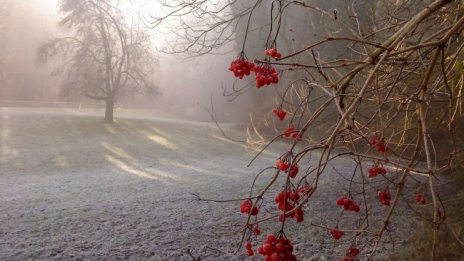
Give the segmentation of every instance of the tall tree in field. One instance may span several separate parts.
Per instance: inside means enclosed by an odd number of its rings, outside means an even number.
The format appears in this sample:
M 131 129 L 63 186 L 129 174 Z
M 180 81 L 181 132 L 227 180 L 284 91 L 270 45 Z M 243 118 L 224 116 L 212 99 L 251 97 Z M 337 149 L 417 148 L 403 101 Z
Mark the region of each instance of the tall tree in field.
M 156 90 L 154 85 L 153 76 L 156 60 L 151 48 L 149 35 L 135 26 L 129 24 L 120 8 L 109 0 L 61 0 L 59 7 L 64 16 L 60 21 L 59 26 L 71 32 L 69 36 L 57 38 L 44 45 L 39 49 L 38 56 L 39 63 L 45 63 L 51 57 L 60 57 L 62 65 L 58 67 L 65 76 L 64 88 L 69 92 L 81 94 L 91 99 L 104 101 L 106 105 L 105 112 L 105 121 L 112 122 L 114 103 L 117 98 L 134 92 L 143 92 L 149 95 L 155 94 Z

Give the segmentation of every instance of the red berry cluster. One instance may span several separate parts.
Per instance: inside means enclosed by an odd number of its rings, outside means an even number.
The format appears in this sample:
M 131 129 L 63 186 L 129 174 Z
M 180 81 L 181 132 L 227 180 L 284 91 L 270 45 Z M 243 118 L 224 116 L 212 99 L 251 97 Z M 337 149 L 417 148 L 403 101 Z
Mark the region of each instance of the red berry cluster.
M 290 202 L 287 200 L 293 201 L 294 203 L 299 200 L 300 196 L 299 197 L 298 193 L 292 192 L 287 192 L 287 197 L 285 200 L 285 193 L 283 192 L 278 193 L 275 198 L 275 202 L 277 205 L 278 209 L 284 212 L 291 211 L 294 207 L 294 205 Z M 279 215 L 279 219 L 280 223 L 285 221 L 287 217 L 293 218 L 298 222 L 303 222 L 304 220 L 304 214 L 302 209 L 301 208 L 297 208 L 297 209 L 291 212 L 284 214 Z
M 254 64 L 242 57 L 238 57 L 236 60 L 232 61 L 229 67 L 229 70 L 233 72 L 234 76 L 240 78 L 238 79 L 242 79 L 246 74 L 248 76 L 254 69 Z
M 240 208 L 240 212 L 245 214 L 249 214 L 253 216 L 256 216 L 259 212 L 259 208 L 255 206 L 252 207 L 252 203 L 251 200 L 247 199 L 249 200 L 244 200 L 241 204 Z
M 279 79 L 277 71 L 272 66 L 268 65 L 262 65 L 255 67 L 254 66 L 253 70 L 255 73 L 255 77 L 256 87 L 258 88 L 262 87 L 266 85 L 270 85 L 272 83 L 278 83 Z
M 299 133 L 298 131 L 295 132 L 290 135 L 290 138 L 294 140 L 298 140 L 301 141 L 302 139 L 302 137 L 298 137 Z
M 263 245 L 259 246 L 257 250 L 259 254 L 263 256 L 265 261 L 296 261 L 296 257 L 293 254 L 293 246 L 291 241 L 282 237 L 276 238 L 273 234 L 269 234 L 263 244 Z
M 286 137 L 290 138 L 294 140 L 299 139 L 297 140 L 302 140 L 302 137 L 298 137 L 299 133 L 299 131 L 296 131 L 293 126 L 288 126 L 283 132 L 282 134 Z
M 386 206 L 390 205 L 390 195 L 388 191 L 385 190 L 381 190 L 377 192 L 377 197 L 379 201 L 382 205 L 386 205 Z
M 358 212 L 360 211 L 360 207 L 355 202 L 350 199 L 349 199 L 346 197 L 341 197 L 343 198 L 339 198 L 336 200 L 336 204 L 339 206 L 343 206 L 345 210 L 350 211 Z
M 310 186 L 307 184 L 303 186 L 298 188 L 297 191 L 297 192 L 301 194 L 305 194 L 309 193 L 312 189 L 311 186 Z
M 336 240 L 339 240 L 344 234 L 343 232 L 333 229 L 329 231 L 330 235 Z
M 268 56 L 269 56 L 275 59 L 279 59 L 281 58 L 281 54 L 278 52 L 277 52 L 275 48 L 270 48 L 272 49 L 266 49 L 265 51 L 265 55 Z
M 283 161 L 280 159 L 278 159 L 275 164 L 276 168 L 280 169 L 279 170 L 287 172 L 290 178 L 294 178 L 297 174 L 299 170 L 298 166 L 296 165 L 291 165 L 290 163 Z
M 286 170 L 290 167 L 290 163 L 283 161 L 281 159 L 277 159 L 275 165 L 279 170 L 284 171 L 288 171 Z
M 287 113 L 284 111 L 280 109 L 274 109 L 273 108 L 272 113 L 281 120 L 283 120 L 285 117 Z
M 426 200 L 424 199 L 422 195 L 418 194 L 417 194 L 415 199 L 416 201 L 417 202 L 423 205 L 427 204 L 426 203 Z
M 254 254 L 253 249 L 252 251 L 252 246 L 251 242 L 247 241 L 245 247 L 246 245 L 247 256 L 253 256 Z
M 375 137 L 373 137 L 369 140 L 369 144 L 375 147 L 378 152 L 382 153 L 386 152 L 386 148 L 385 143 L 383 140 L 379 140 Z
M 349 247 L 351 248 L 348 248 L 346 252 L 346 256 L 341 260 L 344 261 L 354 261 L 354 257 L 355 257 L 360 253 L 359 249 L 358 249 L 354 247 Z
M 295 130 L 294 127 L 290 125 L 291 126 L 289 126 L 284 130 L 282 134 L 286 137 L 290 137 L 294 132 L 295 134 Z
M 370 168 L 369 167 L 368 173 L 368 177 L 371 178 L 375 177 L 379 174 L 381 174 L 385 175 L 387 173 L 385 168 L 382 166 L 374 166 Z

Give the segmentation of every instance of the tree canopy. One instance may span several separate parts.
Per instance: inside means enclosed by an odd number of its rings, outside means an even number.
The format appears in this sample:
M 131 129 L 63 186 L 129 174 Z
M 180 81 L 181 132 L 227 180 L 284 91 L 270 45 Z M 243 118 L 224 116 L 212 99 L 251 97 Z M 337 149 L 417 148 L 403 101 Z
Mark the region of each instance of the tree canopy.
M 70 32 L 68 35 L 54 39 L 41 47 L 38 52 L 38 62 L 44 64 L 52 57 L 59 58 L 60 64 L 57 68 L 57 72 L 64 74 L 63 88 L 69 93 L 83 95 L 91 99 L 106 101 L 105 121 L 113 121 L 113 110 L 115 99 L 137 92 L 142 92 L 152 96 L 156 91 L 153 74 L 157 63 L 153 52 L 149 35 L 137 24 L 130 23 L 117 3 L 110 0 L 97 1 L 87 0 L 60 0 L 59 8 L 63 16 L 59 23 L 60 27 Z

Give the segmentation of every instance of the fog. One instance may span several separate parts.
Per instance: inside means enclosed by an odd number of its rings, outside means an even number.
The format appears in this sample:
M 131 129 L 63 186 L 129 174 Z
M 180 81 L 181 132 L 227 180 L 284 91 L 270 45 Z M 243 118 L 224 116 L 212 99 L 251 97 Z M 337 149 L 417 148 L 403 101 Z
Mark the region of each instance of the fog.
M 53 89 L 47 87 L 52 85 L 49 76 L 49 72 L 46 68 L 36 66 L 36 53 L 39 46 L 52 37 L 55 30 L 55 25 L 57 21 L 55 6 L 46 1 L 35 0 L 26 2 L 24 1 L 7 1 L 2 3 L 3 13 L 0 23 L 1 23 L 1 56 L 2 60 L 0 61 L 2 80 L 0 88 L 0 100 L 43 100 L 45 101 L 56 100 L 57 97 L 51 93 Z
M 234 85 L 234 79 L 228 70 L 229 63 L 236 57 L 237 53 L 233 42 L 221 47 L 212 54 L 201 56 L 192 56 L 181 54 L 166 53 L 167 47 L 176 40 L 176 36 L 168 33 L 169 29 L 164 26 L 146 30 L 151 36 L 153 50 L 158 61 L 153 77 L 157 88 L 157 95 L 149 98 L 142 94 L 126 95 L 116 100 L 117 107 L 130 108 L 154 108 L 184 115 L 192 119 L 206 121 L 212 120 L 212 114 L 217 121 L 232 122 L 244 122 L 248 118 L 247 111 L 250 103 L 246 93 L 238 97 L 225 97 L 224 92 Z M 2 2 L 1 6 L 3 14 L 0 22 L 1 26 L 1 60 L 0 67 L 3 78 L 0 87 L 0 103 L 11 105 L 40 104 L 40 106 L 54 106 L 58 103 L 67 102 L 72 106 L 72 102 L 87 104 L 101 104 L 101 102 L 89 99 L 78 93 L 71 95 L 66 90 L 66 77 L 61 71 L 56 60 L 41 65 L 37 64 L 37 53 L 39 47 L 57 37 L 70 35 L 57 25 L 60 18 L 56 1 L 36 0 L 32 1 L 8 0 Z M 150 5 L 127 5 L 127 2 L 121 1 L 130 15 L 125 18 L 133 23 L 141 16 L 162 14 L 162 10 L 151 1 Z M 136 21 L 138 27 L 145 27 L 140 21 Z

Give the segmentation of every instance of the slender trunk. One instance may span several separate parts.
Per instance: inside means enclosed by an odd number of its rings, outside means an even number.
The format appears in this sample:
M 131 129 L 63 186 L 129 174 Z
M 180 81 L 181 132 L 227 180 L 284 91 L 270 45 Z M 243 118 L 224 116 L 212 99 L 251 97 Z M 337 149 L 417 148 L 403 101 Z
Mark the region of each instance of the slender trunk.
M 113 115 L 114 103 L 114 99 L 111 97 L 110 97 L 105 100 L 106 107 L 105 108 L 105 122 L 109 122 L 109 123 L 113 122 Z

